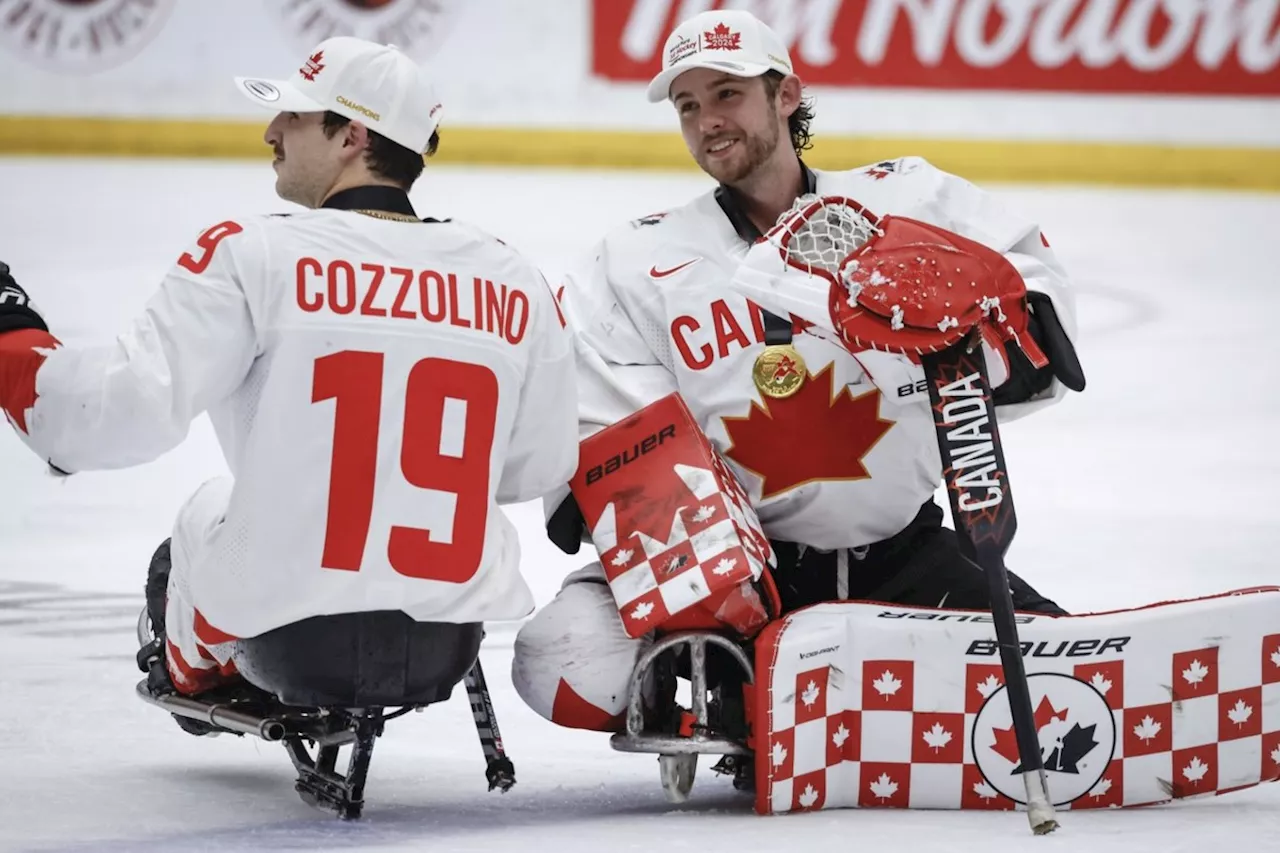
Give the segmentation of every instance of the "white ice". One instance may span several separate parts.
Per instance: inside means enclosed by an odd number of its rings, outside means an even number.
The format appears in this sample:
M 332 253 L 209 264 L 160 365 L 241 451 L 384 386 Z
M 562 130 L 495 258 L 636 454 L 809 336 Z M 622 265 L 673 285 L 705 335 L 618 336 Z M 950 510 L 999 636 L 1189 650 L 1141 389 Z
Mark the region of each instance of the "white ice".
M 133 632 L 147 561 L 186 495 L 223 464 L 203 418 L 180 448 L 144 468 L 54 480 L 13 435 L 0 438 L 0 849 L 79 851 L 381 850 L 386 851 L 856 850 L 1113 851 L 1267 850 L 1280 832 L 1280 785 L 1146 809 L 1063 814 L 1064 829 L 1048 839 L 1033 839 L 1020 814 L 857 810 L 762 818 L 705 761 L 691 800 L 679 808 L 664 803 L 654 758 L 613 753 L 605 735 L 561 730 L 528 711 L 509 685 L 512 627 L 495 626 L 482 654 L 519 784 L 508 795 L 488 794 L 465 694 L 389 725 L 374 754 L 364 820 L 343 824 L 305 806 L 292 791 L 293 771 L 282 748 L 248 738 L 193 739 L 134 696 Z M 1276 391 L 1280 302 L 1274 260 L 1280 197 L 1177 191 L 1146 192 L 1024 187 L 998 189 L 1011 203 L 1036 216 L 1077 282 L 1086 393 L 1004 429 L 1020 525 L 1009 563 L 1070 610 L 1108 609 L 1277 582 L 1280 397 Z M 268 165 L 164 162 L 0 160 L 0 258 L 9 262 L 66 343 L 109 339 L 139 309 L 170 262 L 203 227 L 241 213 L 280 210 Z M 421 213 L 474 220 L 517 246 L 553 276 L 589 248 L 607 226 L 686 200 L 708 185 L 696 175 L 431 169 L 412 195 Z M 509 508 L 524 537 L 525 569 L 542 604 L 586 555 L 561 555 L 542 536 L 539 506 Z

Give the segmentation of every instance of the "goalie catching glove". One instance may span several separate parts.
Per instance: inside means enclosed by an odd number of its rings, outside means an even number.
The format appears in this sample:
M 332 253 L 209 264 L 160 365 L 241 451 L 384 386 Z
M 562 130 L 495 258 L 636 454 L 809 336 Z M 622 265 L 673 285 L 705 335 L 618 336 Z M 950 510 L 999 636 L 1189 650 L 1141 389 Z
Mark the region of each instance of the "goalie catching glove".
M 905 355 L 913 359 L 952 347 L 976 331 L 989 352 L 1001 356 L 1007 369 L 1000 374 L 1012 380 L 1004 395 L 1023 399 L 1045 390 L 1055 377 L 1071 390 L 1082 391 L 1085 380 L 1073 348 L 1046 295 L 1029 292 L 1021 274 L 1000 252 L 934 224 L 892 215 L 878 217 L 854 200 L 839 196 L 802 197 L 764 239 L 779 253 L 783 267 L 809 274 L 809 288 L 796 288 L 796 277 L 780 278 L 767 283 L 743 269 L 736 280 L 749 291 L 772 290 L 768 295 L 751 291 L 751 298 L 765 297 L 767 309 L 785 308 L 799 316 L 813 319 L 820 289 L 832 329 L 849 351 L 877 350 Z

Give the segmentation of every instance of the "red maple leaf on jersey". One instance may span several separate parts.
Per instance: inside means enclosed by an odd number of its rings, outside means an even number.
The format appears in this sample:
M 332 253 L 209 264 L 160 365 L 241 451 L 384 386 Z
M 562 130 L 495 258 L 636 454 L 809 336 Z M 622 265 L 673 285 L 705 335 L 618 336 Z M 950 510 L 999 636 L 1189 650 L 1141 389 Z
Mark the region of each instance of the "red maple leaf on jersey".
M 0 409 L 6 413 L 18 429 L 25 433 L 29 432 L 25 414 L 37 402 L 36 379 L 39 369 L 46 359 L 46 355 L 38 350 L 56 348 L 59 344 L 58 340 L 48 333 L 37 329 L 11 331 L 0 336 Z
M 993 729 L 995 741 L 991 746 L 992 750 L 1016 766 L 1019 762 L 1020 753 L 1014 728 L 1012 726 L 1007 729 Z M 1069 707 L 1059 710 L 1055 709 L 1047 696 L 1044 696 L 1033 714 L 1037 733 L 1054 720 L 1065 723 L 1069 712 Z
M 827 480 L 859 480 L 870 476 L 861 460 L 895 424 L 879 417 L 880 392 L 876 390 L 853 397 L 846 386 L 833 396 L 832 366 L 828 365 L 815 375 L 811 375 L 793 396 L 782 399 L 766 399 L 763 407 L 753 402 L 748 416 L 722 418 L 732 445 L 723 454 L 762 478 L 762 500 L 808 482 Z
M 302 68 L 298 70 L 303 78 L 309 81 L 314 81 L 319 72 L 326 67 L 322 62 L 323 58 L 323 51 L 317 51 L 316 53 L 308 57 Z
M 727 50 L 741 50 L 740 40 L 742 34 L 730 30 L 725 24 L 721 23 L 716 25 L 713 30 L 704 32 L 704 49 Z

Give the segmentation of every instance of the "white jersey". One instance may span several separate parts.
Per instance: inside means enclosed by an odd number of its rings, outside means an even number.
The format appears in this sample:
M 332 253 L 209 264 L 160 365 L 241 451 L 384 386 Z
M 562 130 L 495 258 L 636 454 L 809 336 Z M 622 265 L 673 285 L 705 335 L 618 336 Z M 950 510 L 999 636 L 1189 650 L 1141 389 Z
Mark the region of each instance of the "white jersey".
M 41 456 L 65 471 L 126 467 L 151 460 L 182 442 L 194 417 L 208 410 L 235 483 L 226 517 L 191 572 L 189 594 L 204 620 L 231 636 L 246 637 L 311 616 L 365 610 L 401 610 L 420 621 L 466 622 L 524 617 L 534 601 L 518 569 L 518 535 L 497 504 L 537 499 L 571 478 L 578 457 L 571 338 L 542 274 L 505 245 L 472 226 L 449 222 L 396 221 L 344 210 L 322 209 L 285 216 L 246 217 L 213 226 L 182 255 L 132 328 L 109 347 L 53 349 L 34 377 L 35 402 L 20 413 L 24 439 Z
M 752 365 L 765 346 L 765 312 L 729 286 L 750 248 L 710 192 L 684 206 L 637 220 L 611 233 L 596 247 L 590 268 L 566 280 L 562 302 L 576 335 L 582 436 L 589 434 L 666 394 L 678 390 L 714 446 L 726 457 L 753 500 L 768 536 L 824 549 L 856 548 L 889 538 L 907 526 L 940 485 L 942 468 L 922 369 L 905 357 L 878 352 L 853 353 L 795 322 L 793 343 L 807 364 L 808 376 L 795 396 L 783 399 L 763 397 L 752 382 Z M 1036 224 L 1012 214 L 982 190 L 915 157 L 844 172 L 815 172 L 817 194 L 851 196 L 877 215 L 896 214 L 937 224 L 1002 252 L 1022 274 L 1029 288 L 1048 294 L 1069 337 L 1075 336 L 1074 301 L 1063 271 Z M 1059 400 L 1067 391 L 1058 381 L 1035 400 L 999 408 L 1003 422 Z

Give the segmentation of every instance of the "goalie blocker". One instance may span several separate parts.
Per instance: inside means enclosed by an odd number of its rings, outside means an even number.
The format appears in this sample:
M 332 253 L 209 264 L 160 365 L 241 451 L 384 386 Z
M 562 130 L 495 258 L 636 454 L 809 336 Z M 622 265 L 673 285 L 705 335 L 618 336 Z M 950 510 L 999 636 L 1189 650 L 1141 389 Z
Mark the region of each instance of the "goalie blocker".
M 774 622 L 756 638 L 754 705 L 757 809 L 761 814 L 848 807 L 943 809 L 1023 809 L 1021 765 L 990 614 L 844 602 L 812 606 Z M 1108 613 L 1065 617 L 1019 614 L 1019 632 L 1048 787 L 1058 809 L 1126 807 L 1229 792 L 1280 777 L 1280 587 L 1267 587 Z

